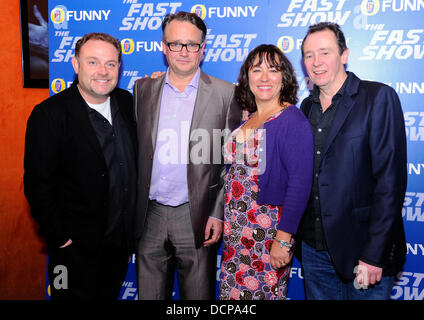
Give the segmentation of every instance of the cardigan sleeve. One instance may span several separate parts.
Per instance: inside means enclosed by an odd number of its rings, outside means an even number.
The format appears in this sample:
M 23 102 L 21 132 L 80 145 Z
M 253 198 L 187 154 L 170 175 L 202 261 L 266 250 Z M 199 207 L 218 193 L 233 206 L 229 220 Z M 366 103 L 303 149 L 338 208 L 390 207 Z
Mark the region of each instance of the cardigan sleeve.
M 283 204 L 282 215 L 278 225 L 278 229 L 295 234 L 307 204 L 312 186 L 313 164 L 313 156 L 314 149 L 312 129 L 309 122 L 300 110 L 294 107 L 288 116 L 284 128 L 285 134 L 278 137 L 280 163 L 285 169 L 287 173 L 287 187 Z

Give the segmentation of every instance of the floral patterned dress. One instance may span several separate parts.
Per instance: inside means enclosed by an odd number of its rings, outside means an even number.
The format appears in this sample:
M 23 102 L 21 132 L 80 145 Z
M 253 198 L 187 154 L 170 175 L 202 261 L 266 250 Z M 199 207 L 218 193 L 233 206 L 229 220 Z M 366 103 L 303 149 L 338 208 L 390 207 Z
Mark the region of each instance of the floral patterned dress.
M 282 211 L 282 206 L 260 205 L 256 203 L 258 192 L 258 148 L 261 138 L 262 130 L 257 129 L 248 137 L 244 143 L 238 143 L 235 138 L 243 124 L 232 133 L 233 139 L 229 140 L 224 146 L 223 152 L 226 163 L 232 163 L 225 179 L 225 201 L 222 263 L 220 279 L 220 300 L 248 300 L 252 299 L 285 300 L 290 270 L 290 264 L 284 268 L 276 270 L 270 265 L 270 251 Z M 271 121 L 278 117 L 282 111 L 280 111 L 266 121 Z

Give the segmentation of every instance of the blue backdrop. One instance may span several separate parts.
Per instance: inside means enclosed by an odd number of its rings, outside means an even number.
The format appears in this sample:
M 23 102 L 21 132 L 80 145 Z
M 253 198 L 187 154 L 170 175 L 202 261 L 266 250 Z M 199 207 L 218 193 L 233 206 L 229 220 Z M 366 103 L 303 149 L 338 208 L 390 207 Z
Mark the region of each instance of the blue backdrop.
M 208 25 L 206 53 L 201 67 L 206 73 L 235 83 L 242 62 L 250 50 L 262 43 L 276 44 L 288 57 L 294 66 L 300 86 L 299 101 L 308 96 L 312 85 L 302 64 L 300 45 L 309 25 L 323 21 L 337 22 L 344 31 L 350 51 L 348 69 L 356 73 L 360 78 L 384 82 L 393 87 L 399 95 L 404 112 L 408 143 L 408 186 L 402 213 L 405 223 L 407 242 L 407 258 L 403 272 L 399 273 L 392 294 L 392 299 L 409 300 L 424 299 L 424 238 L 422 231 L 424 219 L 423 205 L 424 199 L 424 147 L 424 84 L 422 74 L 424 63 L 424 0 L 255 0 L 186 0 L 178 2 L 166 2 L 134 0 L 49 0 L 49 45 L 50 95 L 54 94 L 68 87 L 74 79 L 74 74 L 70 61 L 74 53 L 75 42 L 86 32 L 107 32 L 121 40 L 123 55 L 122 73 L 118 86 L 132 92 L 135 80 L 158 70 L 166 70 L 165 62 L 161 49 L 161 22 L 166 14 L 182 10 L 196 12 Z M 298 300 L 304 299 L 302 268 L 296 259 L 292 267 L 288 298 Z M 130 261 L 127 277 L 121 291 L 121 299 L 137 299 L 134 257 Z M 217 280 L 220 272 L 221 254 L 218 255 Z M 178 298 L 178 289 L 173 297 Z

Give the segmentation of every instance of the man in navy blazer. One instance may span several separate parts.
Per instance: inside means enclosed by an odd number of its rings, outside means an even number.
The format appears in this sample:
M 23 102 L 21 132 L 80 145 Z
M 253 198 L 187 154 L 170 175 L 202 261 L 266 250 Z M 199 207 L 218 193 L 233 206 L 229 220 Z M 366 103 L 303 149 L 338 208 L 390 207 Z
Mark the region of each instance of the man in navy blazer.
M 315 154 L 313 187 L 307 209 L 301 224 L 302 250 L 302 261 L 304 270 L 306 295 L 308 299 L 389 299 L 396 273 L 401 270 L 406 252 L 405 235 L 401 211 L 405 194 L 407 178 L 406 163 L 406 140 L 403 114 L 398 96 L 392 88 L 381 83 L 361 80 L 353 73 L 344 71 L 349 53 L 344 36 L 338 24 L 323 22 L 310 27 L 302 45 L 302 54 L 307 73 L 315 85 L 313 92 L 302 103 L 301 108 L 310 121 L 314 131 Z

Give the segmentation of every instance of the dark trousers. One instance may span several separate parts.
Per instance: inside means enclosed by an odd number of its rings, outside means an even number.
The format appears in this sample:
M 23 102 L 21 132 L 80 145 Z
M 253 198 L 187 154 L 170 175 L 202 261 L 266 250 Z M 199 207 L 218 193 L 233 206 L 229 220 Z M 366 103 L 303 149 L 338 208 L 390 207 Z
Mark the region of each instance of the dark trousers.
M 50 285 L 51 300 L 91 300 L 95 299 L 108 300 L 118 300 L 120 290 L 126 274 L 129 258 L 129 254 L 126 247 L 109 245 L 105 243 L 95 252 L 89 252 L 80 247 L 73 243 L 67 247 L 49 250 L 48 276 Z
M 144 229 L 141 238 L 138 242 L 136 261 L 138 284 L 138 296 L 140 300 L 170 300 L 172 296 L 174 273 L 176 268 L 180 296 L 180 300 L 205 300 L 216 299 L 216 262 L 217 250 L 216 246 L 196 248 L 195 245 L 188 203 L 175 207 L 165 206 L 154 201 L 150 201 Z

